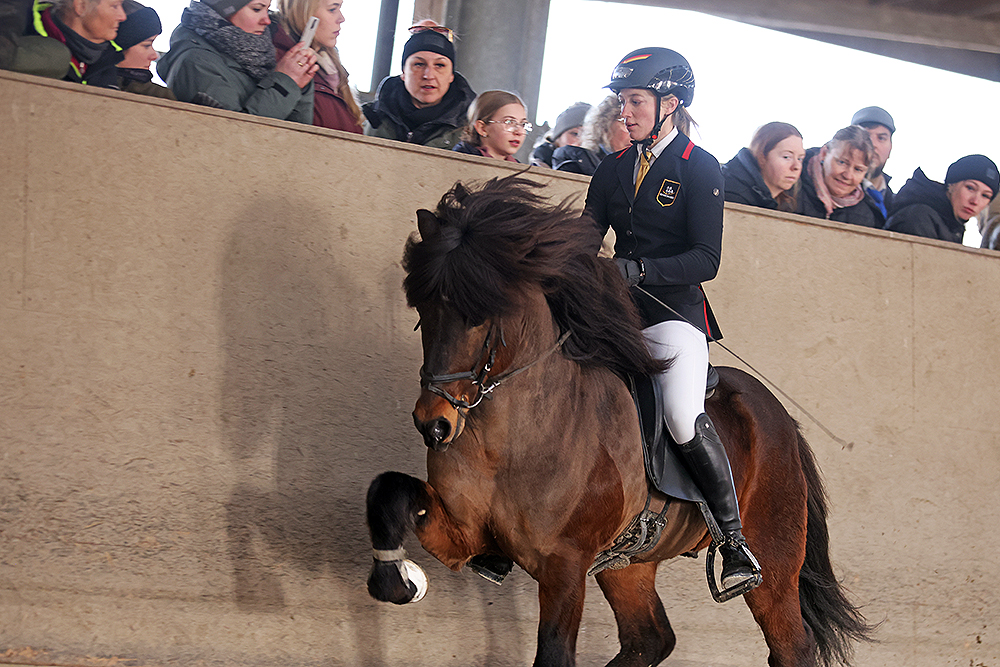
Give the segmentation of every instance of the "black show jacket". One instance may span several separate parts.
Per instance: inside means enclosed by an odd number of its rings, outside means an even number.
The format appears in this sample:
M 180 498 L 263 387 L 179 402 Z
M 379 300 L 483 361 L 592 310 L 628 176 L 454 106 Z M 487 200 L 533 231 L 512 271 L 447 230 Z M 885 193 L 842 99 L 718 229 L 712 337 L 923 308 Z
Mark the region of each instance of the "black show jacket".
M 678 133 L 651 166 L 635 196 L 633 174 L 638 153 L 635 146 L 606 157 L 592 178 L 586 201 L 586 212 L 592 217 L 602 236 L 612 227 L 616 233 L 615 257 L 642 259 L 646 275 L 640 286 L 677 312 L 672 312 L 636 290 L 632 290 L 646 326 L 669 320 L 684 319 L 716 341 L 722 337 L 700 284 L 716 277 L 721 255 L 724 202 L 724 180 L 719 163 L 711 154 L 696 146 L 682 133 Z

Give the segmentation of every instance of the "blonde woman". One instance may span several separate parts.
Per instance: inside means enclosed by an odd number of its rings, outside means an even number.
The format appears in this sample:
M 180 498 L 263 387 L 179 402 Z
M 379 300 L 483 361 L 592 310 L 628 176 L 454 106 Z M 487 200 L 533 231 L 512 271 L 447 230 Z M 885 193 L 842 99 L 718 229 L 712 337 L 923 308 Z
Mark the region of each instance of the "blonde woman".
M 864 179 L 877 155 L 867 130 L 860 126 L 852 125 L 837 131 L 831 140 L 822 147 L 807 149 L 801 174 L 801 188 L 798 196 L 795 212 L 803 215 L 867 227 L 882 228 L 885 220 L 877 204 L 863 187 Z
M 463 140 L 452 149 L 453 151 L 514 162 L 518 162 L 514 156 L 523 143 L 525 138 L 532 128 L 526 117 L 526 109 L 522 101 L 514 94 L 506 91 L 492 90 L 480 94 L 469 107 L 467 125 L 462 136 Z
M 281 30 L 274 35 L 274 42 L 279 57 L 298 42 L 310 17 L 315 16 L 320 20 L 311 47 L 318 52 L 317 63 L 321 66 L 314 78 L 315 93 L 313 125 L 362 134 L 363 115 L 349 87 L 348 73 L 341 63 L 336 45 L 345 18 L 342 12 L 342 0 L 279 0 Z
M 893 198 L 893 212 L 883 228 L 892 231 L 962 244 L 967 221 L 976 217 L 994 200 L 1000 190 L 1000 173 L 995 163 L 984 155 L 975 154 L 962 157 L 948 167 L 944 183 L 931 181 L 919 167 Z
M 580 146 L 568 145 L 557 148 L 553 154 L 552 163 L 553 169 L 592 176 L 601 162 L 606 156 L 630 148 L 631 138 L 621 118 L 621 105 L 616 95 L 609 95 L 601 103 L 589 110 L 584 121 Z

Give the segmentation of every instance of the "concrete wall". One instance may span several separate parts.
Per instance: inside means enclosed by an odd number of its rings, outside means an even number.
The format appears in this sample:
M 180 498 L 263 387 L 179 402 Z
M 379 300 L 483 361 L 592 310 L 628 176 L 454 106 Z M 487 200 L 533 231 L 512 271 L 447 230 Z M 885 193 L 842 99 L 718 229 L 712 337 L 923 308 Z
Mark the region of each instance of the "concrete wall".
M 454 181 L 511 173 L 506 164 L 0 72 L 0 662 L 67 665 L 502 666 L 531 663 L 537 610 L 534 583 L 519 570 L 499 590 L 469 572 L 453 573 L 428 557 L 412 537 L 406 546 L 432 577 L 426 600 L 403 608 L 374 604 L 363 587 L 371 558 L 362 509 L 370 478 L 387 468 L 423 474 L 424 447 L 408 416 L 418 391 L 419 341 L 401 292 L 400 251 L 419 207 L 430 207 Z M 786 400 L 793 415 L 802 420 L 828 481 L 836 568 L 872 621 L 883 621 L 878 644 L 859 648 L 858 665 L 996 665 L 1000 658 L 997 615 L 1000 428 L 994 414 L 1000 353 L 995 345 L 1000 254 L 736 207 L 727 208 L 724 270 L 707 288 L 726 335 L 725 343 L 763 372 L 846 444 L 827 436 Z M 763 665 L 767 650 L 744 604 L 710 602 L 701 562 L 686 560 L 662 567 L 659 585 L 679 638 L 673 667 Z M 592 582 L 580 639 L 580 665 L 603 665 L 617 650 L 613 619 Z M 536 173 L 557 197 L 584 191 L 584 178 Z M 715 363 L 733 363 L 727 352 L 715 350 Z

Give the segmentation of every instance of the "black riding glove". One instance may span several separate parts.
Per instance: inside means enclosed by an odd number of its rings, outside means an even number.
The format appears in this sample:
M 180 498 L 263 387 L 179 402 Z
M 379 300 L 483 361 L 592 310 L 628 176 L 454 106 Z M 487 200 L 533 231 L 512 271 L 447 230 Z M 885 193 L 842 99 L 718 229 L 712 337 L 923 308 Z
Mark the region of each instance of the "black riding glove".
M 640 284 L 643 280 L 645 276 L 643 268 L 640 261 L 629 259 L 616 257 L 615 261 L 626 284 L 630 287 Z

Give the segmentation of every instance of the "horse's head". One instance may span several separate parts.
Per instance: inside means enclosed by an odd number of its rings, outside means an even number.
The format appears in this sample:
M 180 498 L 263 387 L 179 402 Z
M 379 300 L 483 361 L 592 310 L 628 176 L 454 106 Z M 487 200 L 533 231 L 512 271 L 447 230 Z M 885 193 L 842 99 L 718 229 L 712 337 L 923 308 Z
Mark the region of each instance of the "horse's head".
M 435 211 L 417 211 L 419 236 L 409 238 L 403 257 L 407 301 L 420 315 L 424 360 L 421 375 L 422 392 L 413 413 L 416 426 L 431 449 L 443 451 L 462 434 L 470 410 L 501 381 L 535 366 L 565 344 L 562 352 L 581 364 L 607 367 L 617 373 L 657 371 L 661 366 L 650 356 L 640 331 L 639 317 L 615 265 L 595 257 L 601 239 L 593 222 L 570 209 L 567 202 L 551 206 L 535 191 L 542 186 L 518 177 L 491 180 L 475 191 L 458 183 L 442 197 Z
M 422 391 L 413 412 L 414 424 L 423 437 L 426 445 L 436 451 L 444 451 L 463 431 L 469 410 L 476 407 L 490 389 L 491 373 L 508 358 L 502 327 L 497 319 L 476 324 L 469 322 L 452 307 L 443 302 L 435 304 L 424 304 L 418 307 L 424 360 L 420 373 Z

